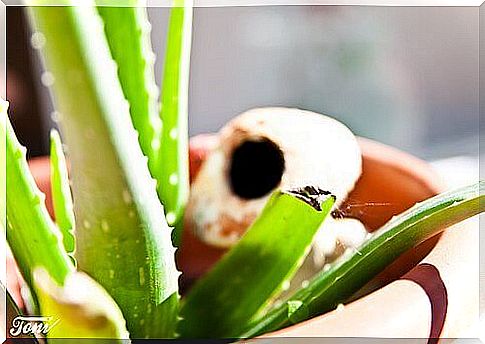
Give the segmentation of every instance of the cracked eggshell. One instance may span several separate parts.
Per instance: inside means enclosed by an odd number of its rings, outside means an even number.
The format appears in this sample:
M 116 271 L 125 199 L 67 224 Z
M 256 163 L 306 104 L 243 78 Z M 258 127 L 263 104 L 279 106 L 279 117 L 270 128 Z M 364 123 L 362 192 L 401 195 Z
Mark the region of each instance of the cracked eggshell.
M 287 189 L 310 185 L 332 192 L 337 198 L 336 207 L 342 202 L 354 186 L 361 173 L 361 151 L 354 135 L 346 126 L 334 119 L 323 115 L 298 109 L 275 108 L 259 108 L 247 111 L 232 120 L 221 129 L 218 142 L 203 164 L 197 177 L 192 185 L 190 199 L 187 211 L 187 221 L 198 237 L 205 243 L 219 247 L 229 247 L 235 244 L 263 208 L 271 192 L 261 197 L 252 199 L 243 199 L 232 191 L 228 174 L 234 150 L 246 141 L 259 141 L 265 139 L 275 143 L 284 155 L 285 168 L 278 188 Z

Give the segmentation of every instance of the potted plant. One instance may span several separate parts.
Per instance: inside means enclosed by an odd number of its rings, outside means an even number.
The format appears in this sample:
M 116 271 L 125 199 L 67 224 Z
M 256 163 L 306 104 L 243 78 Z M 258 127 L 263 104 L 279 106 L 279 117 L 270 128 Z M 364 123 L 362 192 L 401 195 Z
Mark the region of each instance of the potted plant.
M 223 253 L 200 242 L 183 223 L 189 192 L 189 156 L 187 126 L 187 96 L 192 16 L 191 3 L 176 0 L 171 11 L 159 116 L 148 23 L 144 7 L 138 1 L 128 0 L 114 7 L 94 7 L 94 3 L 79 5 L 67 0 L 64 7 L 44 7 L 40 1 L 30 9 L 34 28 L 33 43 L 45 59 L 46 71 L 42 78 L 52 88 L 63 138 L 68 148 L 69 174 L 60 138 L 54 130 L 51 135 L 50 180 L 42 183 L 50 185 L 54 221 L 50 216 L 25 159 L 25 150 L 20 146 L 6 117 L 7 105 L 2 102 L 2 135 L 6 135 L 6 205 L 7 241 L 31 295 L 28 302 L 33 314 L 47 316 L 52 321 L 47 338 L 109 338 L 113 339 L 166 338 L 249 338 L 288 328 L 282 335 L 308 333 L 317 320 L 322 329 L 336 317 L 331 314 L 300 325 L 293 325 L 326 313 L 355 298 L 350 317 L 355 315 L 361 305 L 393 288 L 395 282 L 361 299 L 358 293 L 382 284 L 376 277 L 400 256 L 453 225 L 482 211 L 481 183 L 431 197 L 441 191 L 426 174 L 428 170 L 416 161 L 420 173 L 414 173 L 398 162 L 400 157 L 414 163 L 411 158 L 371 142 L 361 141 L 359 146 L 349 134 L 349 157 L 341 172 L 353 174 L 340 192 L 340 182 L 336 182 L 333 190 L 324 189 L 318 180 L 313 183 L 302 165 L 288 185 L 266 189 L 264 201 L 232 248 L 181 299 L 179 285 L 180 267 L 190 277 L 197 277 L 204 267 L 190 271 L 204 253 L 216 258 Z M 400 214 L 389 221 L 387 213 L 373 223 L 375 231 L 365 237 L 359 245 L 315 273 L 313 277 L 279 303 L 273 302 L 299 270 L 322 224 L 352 188 L 358 177 L 356 159 L 360 161 L 360 148 L 363 152 L 363 173 L 353 193 L 370 191 L 372 178 L 403 184 L 395 193 Z M 197 157 L 207 165 L 211 155 L 209 138 L 200 145 L 192 141 L 190 153 L 194 176 Z M 422 190 L 405 191 L 405 183 L 422 185 Z M 433 251 L 450 244 L 442 238 Z M 291 166 L 287 150 L 282 150 L 285 162 Z M 177 246 L 181 250 L 178 267 L 175 258 Z M 390 161 L 379 160 L 388 154 L 395 156 Z M 9 297 L 12 312 L 19 311 Z M 295 161 L 301 161 L 302 153 L 295 153 Z M 284 137 L 276 148 L 286 147 Z M 442 333 L 434 330 L 429 334 L 436 337 Z M 421 200 L 425 201 L 403 211 Z

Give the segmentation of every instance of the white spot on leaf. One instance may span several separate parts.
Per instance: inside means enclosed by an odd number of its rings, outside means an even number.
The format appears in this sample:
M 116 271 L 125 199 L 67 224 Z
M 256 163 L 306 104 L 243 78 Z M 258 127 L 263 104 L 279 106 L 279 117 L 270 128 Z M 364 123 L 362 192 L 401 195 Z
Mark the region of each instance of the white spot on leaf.
M 129 191 L 125 189 L 124 191 L 123 189 L 122 195 L 123 201 L 127 204 L 131 204 L 132 200 L 131 195 Z
M 52 111 L 54 112 L 51 112 L 51 116 L 50 116 L 52 121 L 56 123 L 61 119 L 61 115 L 60 112 L 56 111 Z
M 49 87 L 53 85 L 55 81 L 55 77 L 54 76 L 51 72 L 45 71 L 41 76 L 41 82 L 44 86 Z
M 34 32 L 31 37 L 31 44 L 34 49 L 38 50 L 43 48 L 46 42 L 46 39 L 43 33 L 39 32 Z
M 102 220 L 101 223 L 101 227 L 104 233 L 105 231 L 105 233 L 109 232 L 109 225 L 107 221 L 106 220 Z
M 176 173 L 172 173 L 169 178 L 169 183 L 172 185 L 177 185 L 178 183 L 178 175 Z
M 174 140 L 177 139 L 178 135 L 178 132 L 176 128 L 172 128 L 169 133 L 170 138 Z
M 171 212 L 168 212 L 166 216 L 166 219 L 169 225 L 173 225 L 176 219 L 176 217 L 175 213 Z
M 155 138 L 151 141 L 151 145 L 152 149 L 157 150 L 159 149 L 160 145 L 160 140 L 159 138 Z

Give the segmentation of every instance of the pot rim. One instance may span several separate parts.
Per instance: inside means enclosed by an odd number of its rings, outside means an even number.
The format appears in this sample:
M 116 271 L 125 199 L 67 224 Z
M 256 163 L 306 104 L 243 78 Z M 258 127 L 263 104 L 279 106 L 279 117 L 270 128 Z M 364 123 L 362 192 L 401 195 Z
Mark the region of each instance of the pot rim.
M 425 188 L 436 194 L 438 194 L 446 190 L 446 184 L 440 175 L 425 161 L 411 154 L 383 143 L 367 138 L 358 136 L 357 139 L 362 151 L 362 155 L 367 159 L 382 163 L 401 171 L 403 173 L 411 176 Z

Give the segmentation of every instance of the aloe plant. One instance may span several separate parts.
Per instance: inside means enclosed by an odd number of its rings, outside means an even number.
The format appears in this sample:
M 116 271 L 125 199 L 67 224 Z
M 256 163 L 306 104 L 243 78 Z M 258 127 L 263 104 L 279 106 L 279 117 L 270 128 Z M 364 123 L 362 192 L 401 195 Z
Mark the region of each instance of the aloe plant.
M 67 166 L 59 134 L 56 130 L 52 130 L 50 135 L 51 141 L 50 157 L 51 167 L 51 186 L 55 219 L 62 236 L 62 240 L 65 250 L 70 256 L 74 264 L 75 239 L 74 234 L 75 224 L 72 198 L 69 183 Z
M 76 343 L 82 338 L 84 343 L 104 343 L 99 339 L 107 339 L 105 343 L 125 343 L 129 336 L 125 326 L 125 321 L 120 310 L 109 294 L 87 275 L 77 272 L 73 272 L 67 277 L 63 286 L 58 285 L 44 269 L 38 267 L 34 272 L 34 277 L 37 293 L 41 306 L 42 314 L 50 315 L 48 337 L 58 340 L 63 338 L 62 343 Z
M 197 283 L 188 295 L 181 310 L 182 321 L 179 329 L 182 336 L 192 338 L 237 337 L 246 324 L 260 313 L 274 297 L 286 288 L 295 272 L 300 267 L 309 251 L 315 234 L 334 204 L 335 197 L 325 192 L 312 192 L 311 196 L 305 188 L 294 192 L 284 192 L 276 191 L 269 200 L 261 214 L 234 248 L 203 278 Z M 301 197 L 310 197 L 315 203 L 303 201 Z
M 95 282 L 86 277 L 80 279 L 74 270 L 74 266 L 67 253 L 66 247 L 62 245 L 62 236 L 59 229 L 50 218 L 43 201 L 44 196 L 38 189 L 28 168 L 24 149 L 18 142 L 6 114 L 6 107 L 2 102 L 0 134 L 6 138 L 7 185 L 7 239 L 22 273 L 42 313 L 48 315 L 52 318 L 54 313 L 59 324 L 51 335 L 68 338 L 83 336 L 91 338 L 108 336 L 115 333 L 117 338 L 127 338 L 124 320 L 118 307 L 107 293 Z M 103 316 L 106 324 L 110 325 L 111 332 L 107 332 L 106 326 L 99 327 L 100 313 L 98 309 L 102 306 L 104 310 Z M 60 292 L 54 297 L 54 288 L 45 288 L 46 284 L 56 285 Z M 9 305 L 13 311 L 17 309 L 13 300 L 9 298 Z M 61 316 L 73 311 L 77 310 L 76 317 Z M 90 300 L 83 305 L 79 304 L 79 292 L 84 300 Z M 55 154 L 54 160 L 59 157 Z M 74 279 L 75 283 L 69 282 Z
M 0 102 L 0 135 L 7 137 L 0 162 L 9 165 L 5 172 L 7 198 L 1 198 L 0 208 L 6 209 L 7 239 L 20 269 L 43 315 L 56 316 L 60 321 L 48 336 L 76 343 L 76 338 L 138 338 L 251 337 L 281 328 L 327 311 L 348 300 L 365 284 L 401 254 L 447 227 L 484 210 L 483 196 L 484 182 L 429 199 L 395 218 L 376 232 L 356 252 L 348 252 L 279 305 L 272 303 L 288 285 L 307 254 L 315 234 L 335 201 L 328 193 L 309 186 L 296 191 L 275 191 L 264 209 L 237 245 L 214 266 L 180 303 L 171 224 L 180 231 L 188 191 L 187 116 L 188 79 L 192 17 L 192 0 L 175 0 L 170 16 L 162 90 L 160 118 L 156 113 L 157 93 L 153 75 L 153 56 L 150 48 L 148 23 L 142 1 L 130 0 L 115 4 L 121 8 L 96 8 L 93 0 L 74 7 L 74 0 L 62 0 L 63 7 L 31 7 L 37 47 L 41 50 L 50 79 L 62 135 L 69 149 L 65 159 L 60 137 L 54 130 L 51 134 L 51 183 L 56 221 L 48 216 L 43 197 L 30 174 L 23 149 L 19 144 L 8 120 L 6 104 Z M 70 189 L 66 159 L 72 176 L 72 197 Z M 96 4 L 111 5 L 111 0 L 98 0 Z M 46 0 L 35 0 L 37 5 L 47 4 Z M 173 236 L 177 244 L 180 232 Z
M 343 303 L 351 296 L 403 253 L 439 233 L 445 228 L 485 211 L 485 182 L 481 182 L 443 194 L 427 200 L 394 218 L 376 232 L 354 252 L 342 256 L 327 269 L 320 272 L 309 282 L 308 286 L 297 291 L 286 302 L 275 308 L 268 314 L 254 321 L 245 332 L 237 335 L 246 338 L 252 337 L 266 332 L 273 331 L 324 313 L 337 307 L 338 303 Z
M 158 88 L 155 82 L 154 69 L 155 55 L 152 51 L 150 37 L 150 25 L 146 12 L 145 1 L 136 0 L 110 1 L 98 1 L 98 11 L 104 23 L 104 29 L 112 56 L 118 67 L 117 72 L 124 95 L 130 105 L 130 113 L 134 127 L 139 134 L 138 139 L 144 155 L 148 157 L 148 162 L 151 173 L 154 177 L 158 165 L 161 130 L 161 122 L 158 112 Z
M 178 244 L 181 228 L 181 222 L 188 197 L 189 182 L 188 173 L 188 134 L 187 125 L 188 103 L 188 89 L 192 24 L 192 0 L 175 0 L 170 15 L 164 67 L 160 116 L 156 113 L 158 90 L 153 77 L 153 65 L 155 58 L 150 42 L 150 24 L 148 20 L 144 1 L 136 0 L 112 1 L 98 0 L 98 4 L 103 4 L 98 9 L 104 23 L 104 28 L 113 58 L 118 65 L 118 74 L 123 91 L 130 105 L 130 112 L 133 123 L 139 134 L 139 142 L 144 153 L 147 157 L 151 174 L 157 181 L 157 191 L 163 204 L 168 224 L 177 228 L 173 239 Z
M 37 187 L 27 165 L 25 148 L 20 145 L 9 122 L 6 117 L 6 105 L 2 105 L 3 109 L 0 125 L 0 136 L 6 137 L 5 160 L 7 165 L 6 172 L 6 181 L 7 197 L 6 208 L 7 240 L 22 274 L 28 286 L 33 290 L 32 272 L 35 267 L 40 266 L 47 270 L 54 280 L 62 285 L 68 274 L 75 269 L 62 245 L 60 231 L 50 217 L 44 203 L 45 197 Z
M 165 64 L 162 87 L 161 110 L 161 117 L 163 122 L 159 156 L 159 168 L 155 175 L 158 181 L 158 194 L 165 207 L 168 224 L 177 228 L 174 234 L 174 241 L 177 245 L 180 238 L 181 224 L 188 196 L 189 186 L 188 163 L 188 91 L 191 43 L 193 0 L 174 0 L 173 7 L 170 14 L 165 57 Z
M 72 170 L 72 186 L 77 224 L 76 235 L 76 258 L 80 269 L 96 279 L 112 296 L 123 311 L 132 338 L 156 337 L 154 338 L 172 337 L 177 319 L 178 292 L 177 281 L 179 274 L 175 267 L 174 252 L 170 236 L 171 232 L 163 215 L 163 208 L 157 197 L 155 182 L 151 177 L 130 118 L 129 105 L 124 97 L 104 33 L 101 20 L 92 3 L 75 7 L 71 1 L 66 0 L 63 7 L 31 7 L 36 30 L 45 36 L 44 54 L 47 68 L 55 80 L 53 88 L 61 125 L 69 150 L 69 157 Z M 86 145 L 96 147 L 94 151 L 86 149 Z

